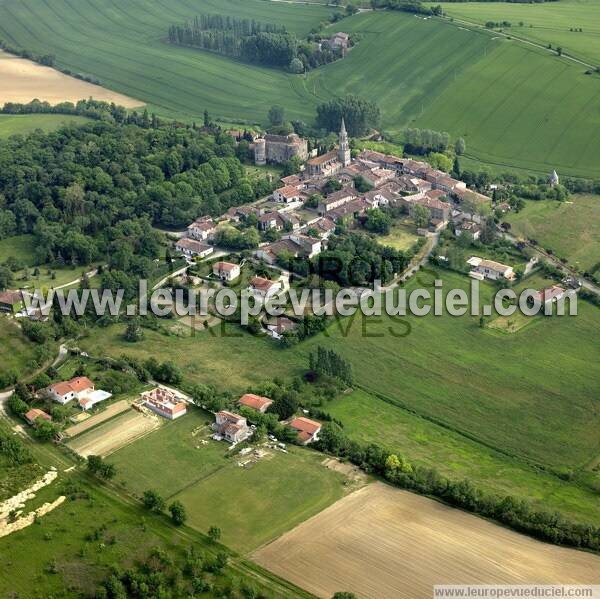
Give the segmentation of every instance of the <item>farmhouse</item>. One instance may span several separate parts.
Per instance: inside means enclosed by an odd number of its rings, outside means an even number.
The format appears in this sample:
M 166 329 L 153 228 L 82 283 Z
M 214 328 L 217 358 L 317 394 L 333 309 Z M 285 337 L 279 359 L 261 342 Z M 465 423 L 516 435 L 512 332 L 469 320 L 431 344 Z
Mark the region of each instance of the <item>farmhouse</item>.
M 50 396 L 53 400 L 64 405 L 65 404 L 74 399 L 82 399 L 95 390 L 94 384 L 88 377 L 76 377 L 71 380 L 57 383 L 51 385 L 46 389 Z
M 273 197 L 275 201 L 283 203 L 288 203 L 297 202 L 301 200 L 300 192 L 297 187 L 291 186 L 285 186 L 277 189 L 273 192 Z
M 278 281 L 271 281 L 271 280 L 256 276 L 251 279 L 249 289 L 255 296 L 263 298 L 269 297 L 281 289 L 281 283 Z
M 334 231 L 336 226 L 334 222 L 330 219 L 326 217 L 321 217 L 314 222 L 310 225 L 310 229 L 314 229 L 322 240 L 327 240 L 331 236 Z
M 219 262 L 214 263 L 212 269 L 214 275 L 218 277 L 223 281 L 229 282 L 235 280 L 240 276 L 241 272 L 240 266 L 237 264 L 221 261 L 217 261 Z
M 39 418 L 40 418 L 49 422 L 53 421 L 52 420 L 51 416 L 42 410 L 34 408 L 27 412 L 24 416 L 26 420 L 30 425 L 34 425 Z
M 408 206 L 411 216 L 416 205 L 424 206 L 430 211 L 432 220 L 438 220 L 444 223 L 448 221 L 451 211 L 451 204 L 440 199 L 445 196 L 445 192 L 438 190 L 433 190 L 420 194 L 416 194 L 412 196 L 406 196 L 402 201 Z
M 336 32 L 329 40 L 330 46 L 333 48 L 339 48 L 345 50 L 349 47 L 349 34 L 342 32 Z
M 12 291 L 8 290 L 6 291 L 0 292 L 0 312 L 15 313 L 19 312 L 24 306 L 23 300 L 21 292 L 17 291 Z
M 216 231 L 216 226 L 211 217 L 201 217 L 187 227 L 187 236 L 192 239 L 199 241 L 207 241 L 213 238 Z
M 186 414 L 187 410 L 187 405 L 170 390 L 162 387 L 157 387 L 149 391 L 142 393 L 143 404 L 154 412 L 167 419 L 173 420 Z
M 203 258 L 213 253 L 214 249 L 213 247 L 200 242 L 194 239 L 187 238 L 183 238 L 178 240 L 175 246 L 177 250 L 181 252 L 186 258 L 190 259 L 197 256 Z
M 317 255 L 321 252 L 322 248 L 321 240 L 295 233 L 289 235 L 278 241 L 263 246 L 255 251 L 254 255 L 258 258 L 270 264 L 275 264 L 279 256 L 284 255 L 291 256 L 295 258 L 301 256 L 307 258 L 311 258 Z
M 478 224 L 473 221 L 469 220 L 465 220 L 459 224 L 455 226 L 454 231 L 455 235 L 458 237 L 464 233 L 472 236 L 473 240 L 479 239 L 481 232 L 481 228 Z
M 558 285 L 554 285 L 537 292 L 533 298 L 543 305 L 551 303 L 557 302 L 564 298 L 566 294 L 566 290 Z
M 299 441 L 304 445 L 308 444 L 314 441 L 318 440 L 318 435 L 321 429 L 321 425 L 319 422 L 303 417 L 297 417 L 289 422 L 289 426 L 298 432 Z
M 256 394 L 247 393 L 242 396 L 239 401 L 240 406 L 247 407 L 258 411 L 262 413 L 265 413 L 269 407 L 273 404 L 273 400 L 266 397 L 255 395 Z
M 469 265 L 473 266 L 473 270 L 469 274 L 474 278 L 482 279 L 483 278 L 487 278 L 493 280 L 504 278 L 511 281 L 516 277 L 512 267 L 490 260 L 480 258 L 480 257 L 473 256 L 466 261 Z
M 234 444 L 244 440 L 252 435 L 252 431 L 248 426 L 246 418 L 234 413 L 223 410 L 215 414 L 216 420 L 213 427 L 217 434 L 218 439 L 224 439 L 229 442 Z

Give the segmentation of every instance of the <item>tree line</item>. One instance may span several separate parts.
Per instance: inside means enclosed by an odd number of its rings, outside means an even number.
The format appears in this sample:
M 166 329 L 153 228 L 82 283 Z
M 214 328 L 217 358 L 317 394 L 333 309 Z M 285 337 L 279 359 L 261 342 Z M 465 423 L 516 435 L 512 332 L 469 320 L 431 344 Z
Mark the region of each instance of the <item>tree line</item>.
M 169 43 L 194 47 L 239 59 L 250 63 L 286 69 L 294 73 L 300 73 L 343 57 L 341 50 L 330 46 L 328 41 L 319 41 L 299 40 L 282 26 L 215 14 L 204 14 L 196 17 L 190 22 L 169 25 L 168 37 Z

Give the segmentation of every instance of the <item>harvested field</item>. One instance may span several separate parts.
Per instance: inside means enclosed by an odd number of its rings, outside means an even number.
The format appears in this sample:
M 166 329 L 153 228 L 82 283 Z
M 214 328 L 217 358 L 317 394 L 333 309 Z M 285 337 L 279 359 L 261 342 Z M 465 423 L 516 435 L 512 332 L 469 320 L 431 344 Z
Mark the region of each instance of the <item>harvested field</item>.
M 91 455 L 107 456 L 160 426 L 161 422 L 157 416 L 143 414 L 133 410 L 99 426 L 85 434 L 79 436 L 67 445 L 83 457 Z
M 5 53 L 0 51 L 0 105 L 8 102 L 27 103 L 34 99 L 38 99 L 54 104 L 66 101 L 74 102 L 91 97 L 131 108 L 143 105 L 140 101 L 93 84 L 68 76 L 63 73 L 52 68 L 40 65 L 32 61 Z
M 348 496 L 256 552 L 251 557 L 261 565 L 320 597 L 331 597 L 334 592 L 342 589 L 356 593 L 362 599 L 388 597 L 403 599 L 431 598 L 433 584 L 515 584 L 538 583 L 544 584 L 594 583 L 600 568 L 600 557 L 543 543 L 427 498 L 380 483 L 373 483 Z
M 124 400 L 121 400 L 111 405 L 97 415 L 90 417 L 75 425 L 66 429 L 63 433 L 65 437 L 71 438 L 82 433 L 121 413 L 130 409 L 130 403 Z

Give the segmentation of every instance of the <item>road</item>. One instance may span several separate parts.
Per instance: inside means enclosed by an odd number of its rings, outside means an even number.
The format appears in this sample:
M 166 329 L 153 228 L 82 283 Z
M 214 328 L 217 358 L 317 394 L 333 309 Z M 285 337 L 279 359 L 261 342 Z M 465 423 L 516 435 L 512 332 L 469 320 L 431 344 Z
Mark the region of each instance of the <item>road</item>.
M 454 23 L 461 23 L 470 27 L 481 29 L 489 32 L 495 36 L 502 37 L 506 39 L 513 40 L 541 49 L 552 55 L 557 56 L 555 49 L 550 49 L 544 44 L 531 41 L 527 39 L 514 34 L 514 29 L 510 33 L 506 33 L 495 30 L 491 30 L 478 23 L 465 20 L 460 18 L 444 16 L 443 18 Z M 593 65 L 570 55 L 563 53 L 561 57 L 581 65 L 589 69 L 595 70 L 597 65 Z
M 582 287 L 588 291 L 600 297 L 600 288 L 594 283 L 583 277 L 582 275 L 560 261 L 556 256 L 549 254 L 541 248 L 532 244 L 527 239 L 520 239 L 504 231 L 498 226 L 499 231 L 504 238 L 515 245 L 519 244 L 523 244 L 531 250 L 538 258 L 542 258 L 557 268 L 566 275 L 574 277 L 582 282 Z

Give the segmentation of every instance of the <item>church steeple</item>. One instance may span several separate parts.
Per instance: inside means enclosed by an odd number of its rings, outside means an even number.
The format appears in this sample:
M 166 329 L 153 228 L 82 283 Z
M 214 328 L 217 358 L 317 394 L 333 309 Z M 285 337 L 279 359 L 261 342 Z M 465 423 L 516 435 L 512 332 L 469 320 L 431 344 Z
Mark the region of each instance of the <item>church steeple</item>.
M 342 117 L 340 133 L 339 134 L 339 139 L 338 160 L 342 163 L 344 167 L 350 165 L 351 161 L 351 154 L 349 144 L 347 131 L 346 130 L 344 118 Z

